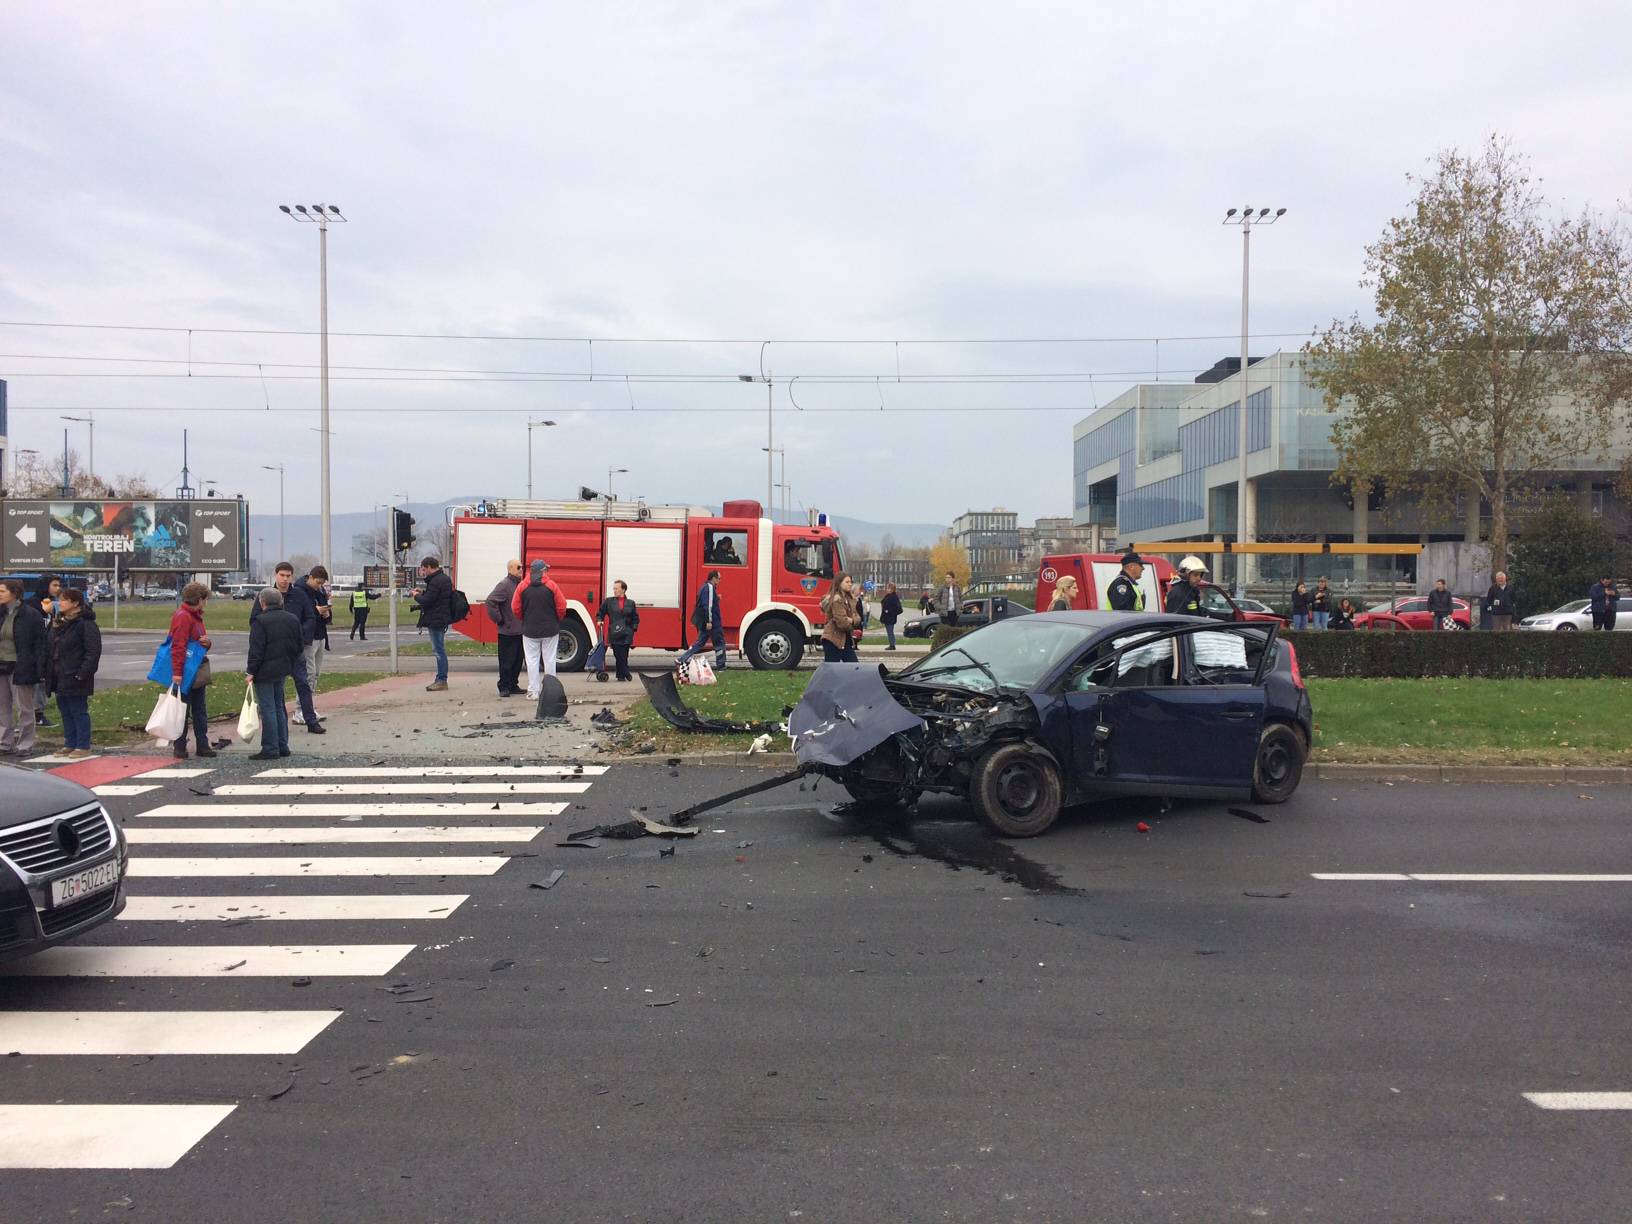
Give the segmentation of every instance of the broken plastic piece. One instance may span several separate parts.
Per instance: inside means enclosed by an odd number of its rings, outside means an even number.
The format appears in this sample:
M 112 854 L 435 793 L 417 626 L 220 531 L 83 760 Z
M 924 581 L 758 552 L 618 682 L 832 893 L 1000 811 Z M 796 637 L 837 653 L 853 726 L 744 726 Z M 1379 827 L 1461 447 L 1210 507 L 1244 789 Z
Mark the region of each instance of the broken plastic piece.
M 528 887 L 545 890 L 552 888 L 565 874 L 564 869 L 555 869 L 545 880 L 532 882 Z

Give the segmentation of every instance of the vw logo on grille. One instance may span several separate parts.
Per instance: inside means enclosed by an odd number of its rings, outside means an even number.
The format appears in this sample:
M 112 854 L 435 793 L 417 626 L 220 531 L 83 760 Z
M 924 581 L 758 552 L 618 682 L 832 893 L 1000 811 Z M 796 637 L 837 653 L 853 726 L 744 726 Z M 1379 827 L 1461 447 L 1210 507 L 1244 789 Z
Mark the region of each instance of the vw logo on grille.
M 58 820 L 53 827 L 56 841 L 67 861 L 78 857 L 82 848 L 82 844 L 80 834 L 68 820 Z

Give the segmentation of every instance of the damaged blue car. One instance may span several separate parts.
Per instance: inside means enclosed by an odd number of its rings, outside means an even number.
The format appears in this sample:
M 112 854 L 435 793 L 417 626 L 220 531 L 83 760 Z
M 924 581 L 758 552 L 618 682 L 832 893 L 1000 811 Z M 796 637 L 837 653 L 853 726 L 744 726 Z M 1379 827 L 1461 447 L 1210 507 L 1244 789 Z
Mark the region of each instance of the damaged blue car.
M 1312 709 L 1292 645 L 1278 637 L 1274 623 L 1224 623 L 1181 616 L 1107 612 L 1060 612 L 997 622 L 958 638 L 897 674 L 868 664 L 823 664 L 788 722 L 802 768 L 829 776 L 865 805 L 911 803 L 928 791 L 965 797 L 995 830 L 1009 837 L 1031 837 L 1048 830 L 1065 806 L 1106 797 L 1141 794 L 1285 802 L 1297 788 L 1312 740 Z

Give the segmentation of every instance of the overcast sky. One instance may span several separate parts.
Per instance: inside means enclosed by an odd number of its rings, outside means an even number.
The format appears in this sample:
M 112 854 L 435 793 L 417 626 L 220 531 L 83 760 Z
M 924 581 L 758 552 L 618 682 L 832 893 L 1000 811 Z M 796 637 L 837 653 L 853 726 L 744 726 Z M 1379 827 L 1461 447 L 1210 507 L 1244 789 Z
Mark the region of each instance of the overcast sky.
M 290 510 L 318 507 L 316 336 L 210 334 L 207 328 L 317 330 L 317 234 L 278 213 L 278 203 L 338 202 L 351 222 L 330 231 L 330 326 L 334 331 L 593 338 L 597 341 L 332 339 L 335 510 L 393 499 L 525 495 L 528 412 L 559 422 L 537 439 L 539 496 L 565 496 L 623 466 L 618 492 L 687 503 L 764 496 L 765 386 L 624 380 L 622 375 L 757 375 L 763 340 L 878 339 L 879 345 L 769 344 L 777 429 L 795 502 L 877 521 L 946 521 L 967 508 L 1002 505 L 1030 516 L 1071 512 L 1071 424 L 1136 378 L 1180 379 L 1238 349 L 1239 331 L 1240 235 L 1218 223 L 1230 205 L 1291 210 L 1253 242 L 1253 352 L 1295 346 L 1312 328 L 1366 306 L 1360 250 L 1411 195 L 1404 176 L 1442 148 L 1510 134 L 1558 202 L 1612 207 L 1629 195 L 1632 11 L 1623 3 L 1131 5 L 799 4 L 165 4 L 78 5 L 12 0 L 0 9 L 6 69 L 0 88 L 0 321 L 177 327 L 172 333 L 0 326 L 0 375 L 10 382 L 12 446 L 61 449 L 61 411 L 97 410 L 97 468 L 177 482 L 183 426 L 190 430 L 193 474 L 275 513 L 277 478 L 259 464 L 286 462 Z M 574 381 L 381 381 L 383 368 L 568 374 Z M 1095 383 L 897 383 L 901 375 L 1096 373 Z M 1161 342 L 930 346 L 892 341 L 1169 336 Z M 165 358 L 170 364 L 38 360 L 47 355 Z

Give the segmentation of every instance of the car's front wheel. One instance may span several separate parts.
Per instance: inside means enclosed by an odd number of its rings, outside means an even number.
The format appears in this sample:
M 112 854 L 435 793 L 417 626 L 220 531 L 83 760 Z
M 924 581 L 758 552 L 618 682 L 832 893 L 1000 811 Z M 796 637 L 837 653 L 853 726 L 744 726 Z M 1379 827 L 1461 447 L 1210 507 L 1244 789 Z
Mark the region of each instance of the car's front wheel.
M 1059 769 L 1049 757 L 1020 744 L 1005 744 L 988 750 L 977 764 L 971 781 L 970 797 L 984 819 L 999 833 L 1011 837 L 1033 837 L 1045 832 L 1057 819 L 1063 804 L 1063 789 Z
M 1294 793 L 1300 782 L 1306 754 L 1302 739 L 1292 728 L 1284 724 L 1271 724 L 1263 729 L 1254 766 L 1252 796 L 1256 802 L 1274 804 L 1283 803 Z
M 1556 631 L 1563 632 L 1577 632 L 1579 627 L 1572 623 L 1566 622 L 1558 625 Z

